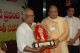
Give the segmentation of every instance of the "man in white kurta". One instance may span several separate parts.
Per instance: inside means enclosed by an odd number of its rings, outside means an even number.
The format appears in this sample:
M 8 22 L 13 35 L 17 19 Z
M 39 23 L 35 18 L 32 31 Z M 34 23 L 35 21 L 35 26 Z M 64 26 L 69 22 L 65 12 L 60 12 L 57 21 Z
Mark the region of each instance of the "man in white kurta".
M 72 15 L 74 15 L 74 11 L 75 11 L 73 7 L 70 7 L 67 11 L 67 16 L 64 18 L 66 18 L 68 22 L 70 32 L 69 30 L 69 36 L 70 38 L 68 46 L 69 44 L 69 53 L 79 53 L 79 44 L 80 40 L 79 42 L 80 29 L 80 22 L 79 18 L 78 18 L 74 16 Z
M 23 52 L 23 51 L 24 47 L 26 47 L 26 45 L 32 47 L 33 41 L 34 41 L 34 37 L 32 29 L 28 26 L 28 23 L 27 25 L 24 21 L 18 28 L 16 33 L 17 37 L 17 44 L 19 52 Z M 32 52 L 28 52 L 26 53 L 31 53 Z M 25 53 L 27 52 L 24 52 Z
M 34 52 L 37 53 L 41 51 L 42 49 L 42 47 L 40 47 L 36 49 L 32 47 L 33 42 L 34 40 L 34 36 L 33 32 L 31 28 L 36 24 L 34 22 L 33 24 L 34 18 L 34 13 L 32 9 L 28 8 L 26 8 L 23 12 L 23 18 L 24 22 L 19 26 L 16 32 L 16 36 L 17 42 L 18 52 L 21 53 L 30 53 Z

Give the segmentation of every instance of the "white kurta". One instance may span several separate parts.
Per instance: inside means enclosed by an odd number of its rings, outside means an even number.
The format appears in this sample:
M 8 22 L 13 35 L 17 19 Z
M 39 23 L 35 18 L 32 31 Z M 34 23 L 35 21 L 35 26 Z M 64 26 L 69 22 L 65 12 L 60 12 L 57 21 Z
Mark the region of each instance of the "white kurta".
M 26 52 L 22 51 L 25 49 L 23 48 L 27 46 L 32 47 L 32 44 L 34 40 L 34 37 L 32 29 L 28 26 L 28 23 L 27 25 L 24 21 L 18 28 L 16 32 L 17 44 L 18 49 L 19 53 L 32 53 L 30 52 Z M 34 24 L 33 22 L 32 26 Z
M 70 18 L 68 16 L 64 17 L 67 19 L 70 31 L 69 33 L 69 37 L 72 39 L 74 39 L 77 33 L 78 33 L 78 29 L 80 29 L 80 20 L 76 17 L 74 17 L 74 16 Z M 73 45 L 76 46 L 80 45 L 79 44 L 79 38 L 78 38 Z

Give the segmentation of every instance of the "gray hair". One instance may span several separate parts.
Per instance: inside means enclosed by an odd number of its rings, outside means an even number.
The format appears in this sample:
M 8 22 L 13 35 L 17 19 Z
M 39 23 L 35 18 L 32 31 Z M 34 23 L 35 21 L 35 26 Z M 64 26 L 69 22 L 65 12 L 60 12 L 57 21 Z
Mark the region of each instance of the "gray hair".
M 22 12 L 22 21 L 24 22 L 26 15 L 25 11 L 29 10 L 33 10 L 30 8 L 25 8 Z

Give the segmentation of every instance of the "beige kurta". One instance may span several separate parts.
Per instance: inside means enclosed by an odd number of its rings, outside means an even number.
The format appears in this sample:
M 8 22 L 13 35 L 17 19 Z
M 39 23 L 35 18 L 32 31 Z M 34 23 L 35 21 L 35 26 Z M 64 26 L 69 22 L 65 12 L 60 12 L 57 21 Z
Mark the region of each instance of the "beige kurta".
M 51 49 L 51 53 L 68 53 L 67 43 L 66 42 L 68 35 L 68 26 L 66 20 L 63 18 L 58 16 L 56 19 L 52 19 L 49 17 L 45 18 L 42 22 L 42 23 L 45 27 L 48 33 L 49 37 L 49 39 L 59 39 L 60 41 L 59 45 L 54 49 Z

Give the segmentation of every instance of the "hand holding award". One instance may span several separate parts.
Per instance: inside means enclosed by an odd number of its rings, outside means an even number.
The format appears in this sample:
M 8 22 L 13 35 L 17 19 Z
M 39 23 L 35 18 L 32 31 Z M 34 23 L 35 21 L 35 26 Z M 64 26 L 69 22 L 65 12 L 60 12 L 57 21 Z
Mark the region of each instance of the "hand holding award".
M 37 41 L 38 42 L 34 42 L 33 45 L 35 48 L 41 47 L 42 46 L 46 46 L 48 48 L 44 50 L 47 52 L 45 53 L 51 53 L 49 48 L 56 46 L 55 45 L 55 41 L 53 40 L 48 40 L 48 35 L 46 30 L 44 26 L 40 24 L 39 24 L 35 26 L 34 31 L 35 37 Z

